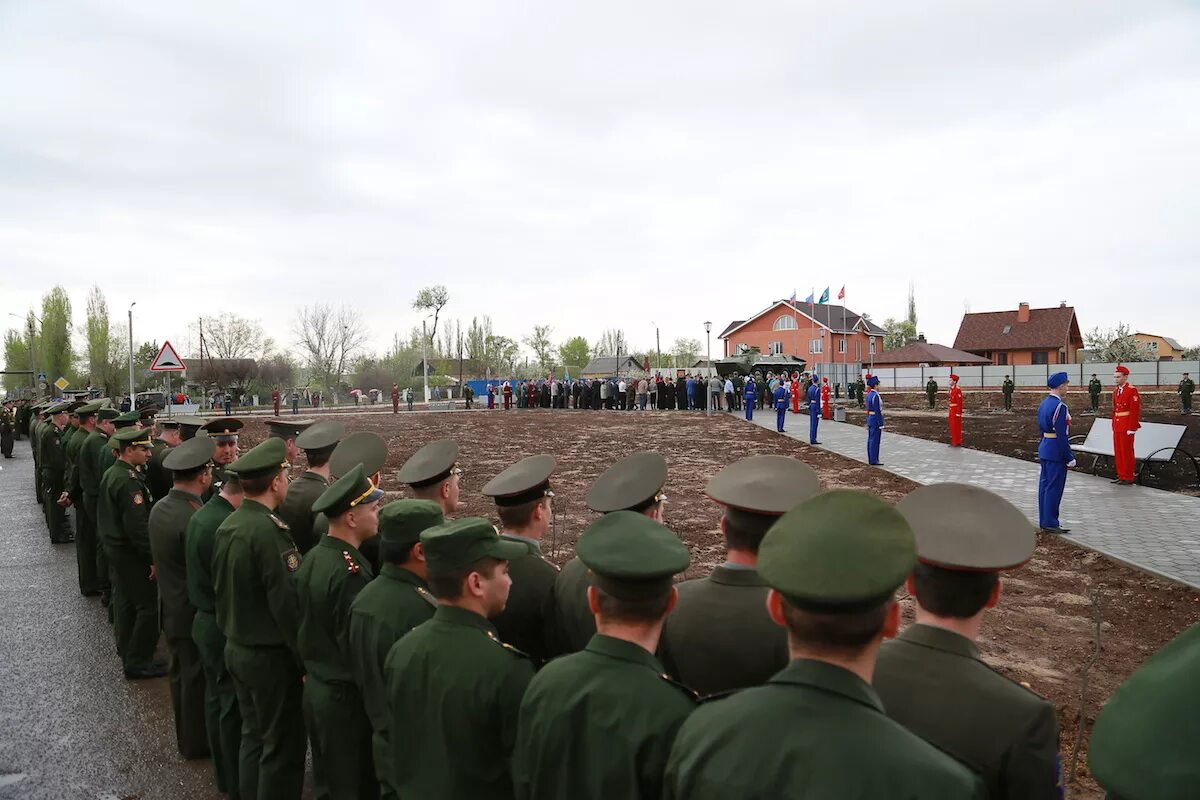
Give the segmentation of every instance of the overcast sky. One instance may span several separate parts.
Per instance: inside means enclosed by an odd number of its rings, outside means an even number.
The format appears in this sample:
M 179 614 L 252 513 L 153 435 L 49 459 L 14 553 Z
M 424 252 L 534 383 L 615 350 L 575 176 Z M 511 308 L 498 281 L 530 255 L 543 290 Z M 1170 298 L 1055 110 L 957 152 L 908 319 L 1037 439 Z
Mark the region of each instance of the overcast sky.
M 193 2 L 11 0 L 0 5 L 0 314 L 22 313 L 56 282 L 67 288 L 81 322 L 87 288 L 99 282 L 120 317 L 134 300 L 136 338 L 181 341 L 197 316 L 228 311 L 259 319 L 285 345 L 298 306 L 341 301 L 362 308 L 378 351 L 421 320 L 409 303 L 422 284 L 448 285 L 451 317 L 491 314 L 497 331 L 519 339 L 536 323 L 553 325 L 556 340 L 621 326 L 636 348 L 653 348 L 656 321 L 665 347 L 679 335 L 703 339 L 705 319 L 718 331 L 781 297 L 846 284 L 849 307 L 879 320 L 903 315 L 908 284 L 914 283 L 921 331 L 951 345 L 963 311 L 1072 303 L 1085 330 L 1118 322 L 1200 344 L 1200 4 L 1149 0 L 786 2 L 425 3 Z

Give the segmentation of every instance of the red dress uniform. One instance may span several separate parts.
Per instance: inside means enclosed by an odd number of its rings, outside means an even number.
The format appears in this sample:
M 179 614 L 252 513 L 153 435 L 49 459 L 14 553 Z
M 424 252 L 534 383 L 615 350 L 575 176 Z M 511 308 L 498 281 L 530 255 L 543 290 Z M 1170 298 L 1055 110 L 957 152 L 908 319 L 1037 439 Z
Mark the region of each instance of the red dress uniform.
M 393 407 L 393 413 L 398 415 L 398 410 L 400 399 L 400 392 L 397 386 L 394 385 L 391 391 L 391 399 Z
M 1118 480 L 1133 481 L 1135 472 L 1134 432 L 1140 428 L 1140 398 L 1137 388 L 1127 383 L 1116 388 L 1113 393 L 1113 411 L 1112 428 L 1114 439 L 1114 459 Z
M 821 388 L 822 418 L 826 420 L 831 420 L 833 416 L 830 402 L 831 392 L 831 388 L 828 382 L 828 378 L 824 378 Z
M 513 391 L 511 385 L 507 381 L 504 385 L 502 393 L 503 395 L 504 410 L 509 410 L 511 407 Z
M 281 399 L 279 391 L 276 389 L 272 391 L 272 400 L 274 416 L 280 416 L 280 407 Z
M 951 445 L 957 447 L 962 446 L 963 392 L 953 380 L 949 393 L 949 417 L 948 417 Z
M 799 376 L 792 376 L 790 383 L 790 394 L 792 410 L 793 413 L 799 413 L 799 406 L 801 394 Z

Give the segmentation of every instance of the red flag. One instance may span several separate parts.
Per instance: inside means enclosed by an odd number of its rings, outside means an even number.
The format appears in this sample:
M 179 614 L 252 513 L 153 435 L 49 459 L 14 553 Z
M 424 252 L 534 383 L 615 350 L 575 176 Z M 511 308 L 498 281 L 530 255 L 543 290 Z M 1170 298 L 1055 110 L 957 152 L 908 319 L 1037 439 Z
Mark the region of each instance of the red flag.
M 838 297 L 839 300 L 843 300 L 845 297 L 845 287 L 843 284 L 843 286 L 839 292 Z

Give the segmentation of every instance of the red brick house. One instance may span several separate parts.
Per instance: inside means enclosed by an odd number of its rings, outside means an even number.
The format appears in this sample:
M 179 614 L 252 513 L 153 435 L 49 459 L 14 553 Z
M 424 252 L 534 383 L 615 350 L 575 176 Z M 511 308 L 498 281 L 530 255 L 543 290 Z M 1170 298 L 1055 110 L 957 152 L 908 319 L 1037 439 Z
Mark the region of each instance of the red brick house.
M 1020 303 L 1016 310 L 964 314 L 953 348 L 985 357 L 994 365 L 1076 364 L 1078 350 L 1084 346 L 1074 308 L 1064 302 L 1058 307 L 1031 309 L 1028 303 Z
M 724 342 L 724 358 L 735 357 L 755 346 L 764 354 L 797 356 L 806 360 L 808 366 L 828 375 L 832 370 L 821 368 L 831 365 L 848 365 L 855 371 L 872 363 L 874 357 L 883 352 L 884 330 L 868 319 L 839 305 L 807 303 L 779 300 L 746 320 L 738 320 L 729 324 L 718 337 Z

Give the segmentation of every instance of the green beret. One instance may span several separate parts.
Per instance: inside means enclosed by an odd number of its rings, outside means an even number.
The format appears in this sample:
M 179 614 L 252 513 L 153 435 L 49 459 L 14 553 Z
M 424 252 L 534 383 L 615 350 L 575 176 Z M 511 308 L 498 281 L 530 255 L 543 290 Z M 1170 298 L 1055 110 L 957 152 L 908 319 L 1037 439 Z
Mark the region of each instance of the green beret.
M 322 513 L 331 518 L 339 516 L 359 506 L 378 502 L 384 493 L 368 479 L 361 464 L 354 467 L 328 487 L 312 505 L 312 513 Z
M 595 585 L 617 599 L 636 600 L 662 596 L 670 589 L 673 576 L 685 570 L 690 562 L 690 552 L 674 533 L 642 513 L 628 510 L 618 510 L 606 514 L 589 525 L 578 541 L 576 551 L 579 558 L 595 576 Z
M 152 440 L 150 432 L 147 430 L 127 428 L 116 432 L 109 438 L 115 449 L 120 449 L 131 446 L 137 446 L 152 447 Z
M 345 434 L 344 424 L 330 420 L 325 420 L 310 425 L 296 437 L 296 446 L 307 451 L 316 451 L 328 449 L 336 446 Z
M 1181 800 L 1195 796 L 1200 777 L 1200 762 L 1196 750 L 1197 735 L 1200 731 L 1196 710 L 1200 703 L 1200 625 L 1194 625 L 1156 652 L 1116 690 L 1102 709 L 1094 725 L 1089 746 L 1088 763 L 1098 783 L 1116 797 L 1126 800 Z
M 244 427 L 244 423 L 239 419 L 227 417 L 223 417 L 208 421 L 202 427 L 210 437 L 218 441 L 236 441 L 238 437 L 238 432 Z
M 896 508 L 908 522 L 915 534 L 918 560 L 924 563 L 949 569 L 976 571 L 999 571 L 1020 566 L 1032 558 L 1036 545 L 1036 533 L 1028 518 L 1009 501 L 981 487 L 958 483 L 940 483 L 920 487 L 900 500 Z
M 421 532 L 420 541 L 423 546 L 428 570 L 432 572 L 449 572 L 467 566 L 485 557 L 503 560 L 512 560 L 529 552 L 528 545 L 523 542 L 502 539 L 488 520 L 477 517 L 468 517 L 449 521 Z
M 379 534 L 383 542 L 401 545 L 409 545 L 418 543 L 421 532 L 444 523 L 443 512 L 440 505 L 432 501 L 421 499 L 402 499 L 390 503 L 382 508 L 380 513 Z
M 295 439 L 315 422 L 311 419 L 302 419 L 286 417 L 273 417 L 264 421 L 269 430 L 268 435 L 284 439 Z
M 397 479 L 402 483 L 418 488 L 438 482 L 448 477 L 454 468 L 460 450 L 455 440 L 445 439 L 430 443 L 422 447 L 407 460 L 398 473 Z
M 141 418 L 139 412 L 135 411 L 130 411 L 113 418 L 114 426 L 118 428 L 125 428 L 138 423 Z
M 765 535 L 759 549 L 758 570 L 765 583 L 785 596 L 793 606 L 812 611 L 833 613 L 860 611 L 875 607 L 887 600 L 911 573 L 916 561 L 914 533 L 908 523 L 896 509 L 874 495 L 854 490 L 832 490 L 809 499 L 780 517 Z
M 120 414 L 118 409 L 109 406 L 100 408 L 96 413 L 96 416 L 99 421 L 114 421 Z
M 163 467 L 168 470 L 184 472 L 197 469 L 209 463 L 215 450 L 215 442 L 207 438 L 201 439 L 192 439 L 168 450 L 162 461 Z
M 388 454 L 386 442 L 379 435 L 369 432 L 356 432 L 347 437 L 336 446 L 330 459 L 330 471 L 337 478 L 361 464 L 366 475 L 374 475 L 382 470 Z
M 594 511 L 606 513 L 622 510 L 640 511 L 665 498 L 661 491 L 665 483 L 667 475 L 667 463 L 660 453 L 647 451 L 636 453 L 619 460 L 597 478 L 589 490 L 586 499 L 587 506 Z
M 547 496 L 553 496 L 549 486 L 549 478 L 556 465 L 555 459 L 548 455 L 534 455 L 526 458 L 508 467 L 486 484 L 480 492 L 485 496 L 492 497 L 498 506 L 509 507 L 531 502 Z
M 743 459 L 727 466 L 711 478 L 705 488 L 706 495 L 727 508 L 772 517 L 781 516 L 799 504 L 817 495 L 821 490 L 820 479 L 812 468 L 800 460 L 791 457 L 775 455 L 761 455 Z
M 234 472 L 241 478 L 256 478 L 262 476 L 271 476 L 288 467 L 286 446 L 282 439 L 268 438 L 229 464 L 228 469 Z M 210 433 L 210 439 L 216 437 Z

